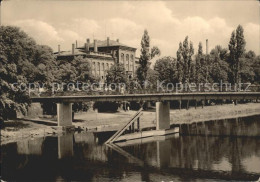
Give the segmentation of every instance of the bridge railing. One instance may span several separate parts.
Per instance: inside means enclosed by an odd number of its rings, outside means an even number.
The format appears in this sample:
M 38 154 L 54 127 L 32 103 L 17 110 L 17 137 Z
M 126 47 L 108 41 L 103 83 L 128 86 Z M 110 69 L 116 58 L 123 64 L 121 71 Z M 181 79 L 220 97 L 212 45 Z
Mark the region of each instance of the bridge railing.
M 241 86 L 240 88 L 232 86 L 224 86 L 220 87 L 215 85 L 214 89 L 210 89 L 207 87 L 202 87 L 184 88 L 174 88 L 170 89 L 164 88 L 157 89 L 153 88 L 135 89 L 131 89 L 121 90 L 118 91 L 114 90 L 101 89 L 93 91 L 89 90 L 85 91 L 59 91 L 51 92 L 53 91 L 39 92 L 34 92 L 30 93 L 32 97 L 33 96 L 45 97 L 48 96 L 73 96 L 92 95 L 94 96 L 99 95 L 114 95 L 135 94 L 149 94 L 170 93 L 182 93 L 203 92 L 260 92 L 260 85 L 253 85 L 249 86 Z

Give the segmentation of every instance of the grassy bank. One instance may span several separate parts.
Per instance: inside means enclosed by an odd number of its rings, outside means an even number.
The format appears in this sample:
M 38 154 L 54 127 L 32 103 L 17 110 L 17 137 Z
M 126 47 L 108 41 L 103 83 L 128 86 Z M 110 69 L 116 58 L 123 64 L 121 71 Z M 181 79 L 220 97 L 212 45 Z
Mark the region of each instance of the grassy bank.
M 228 118 L 241 117 L 252 115 L 260 114 L 260 103 L 249 103 L 245 104 L 241 104 L 235 105 L 231 104 L 223 105 L 207 106 L 203 108 L 200 107 L 196 109 L 191 107 L 189 110 L 183 109 L 179 110 L 175 109 L 170 111 L 171 119 L 171 124 L 180 124 L 196 122 L 211 120 L 215 120 Z M 92 111 L 80 113 L 75 113 L 75 122 L 73 122 L 76 128 L 80 128 L 84 130 L 91 130 L 93 129 L 101 131 L 107 131 L 116 130 L 123 126 L 134 115 L 136 111 L 126 111 L 121 110 L 115 113 L 99 113 Z M 43 136 L 56 135 L 58 134 L 57 130 L 52 127 L 41 124 L 28 121 L 15 120 L 5 122 L 5 126 L 1 130 L 1 144 L 12 142 L 26 138 L 33 138 L 39 136 Z M 141 128 L 150 127 L 155 126 L 155 108 L 148 111 L 144 111 L 140 121 Z
M 44 124 L 40 124 L 29 121 L 19 120 L 8 120 L 10 121 L 5 121 L 3 128 L 1 128 L 1 145 L 8 143 L 14 142 L 25 139 L 26 138 L 30 138 L 46 136 L 57 135 L 58 134 L 57 130 L 51 127 Z
M 245 104 L 241 104 L 235 105 L 231 104 L 221 105 L 207 106 L 203 108 L 199 107 L 196 109 L 191 107 L 189 110 L 183 109 L 179 110 L 177 109 L 173 109 L 170 111 L 171 119 L 171 124 L 180 124 L 211 120 L 223 119 L 228 118 L 249 116 L 250 115 L 260 114 L 260 103 L 249 103 Z M 75 115 L 75 119 L 79 122 L 74 123 L 76 127 L 81 126 L 79 127 L 96 128 L 99 130 L 114 130 L 118 129 L 126 123 L 133 116 L 136 111 L 122 111 L 115 113 L 97 113 L 95 112 L 79 113 Z M 155 108 L 148 111 L 144 111 L 141 120 L 141 128 L 155 126 Z

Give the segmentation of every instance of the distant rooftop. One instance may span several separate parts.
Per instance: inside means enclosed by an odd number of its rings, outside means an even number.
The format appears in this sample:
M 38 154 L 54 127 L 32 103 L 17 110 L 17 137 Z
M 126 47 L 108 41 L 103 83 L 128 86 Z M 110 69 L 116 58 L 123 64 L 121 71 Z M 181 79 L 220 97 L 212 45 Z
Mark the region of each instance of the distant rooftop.
M 74 49 L 74 53 L 73 55 L 72 50 L 66 51 L 55 52 L 54 54 L 58 56 L 73 56 L 71 55 L 77 56 L 82 55 L 82 56 L 86 55 L 88 58 L 88 56 L 111 57 L 111 58 L 114 57 L 110 54 L 112 53 L 100 52 L 98 49 L 98 52 L 94 52 L 94 42 L 90 43 L 89 44 L 89 48 L 91 48 L 91 50 L 87 52 L 86 53 L 85 46 L 86 45 L 79 47 L 75 47 L 75 44 L 72 44 L 72 49 Z M 130 48 L 131 50 L 135 50 L 137 49 L 126 45 L 119 42 L 119 38 L 117 41 L 113 40 L 110 40 L 109 38 L 106 40 L 96 40 L 96 42 L 97 48 L 114 47 L 120 46 L 124 47 L 128 49 Z M 59 51 L 60 49 L 60 44 L 59 46 Z M 76 44 L 77 46 L 77 43 Z
M 60 56 L 71 56 L 72 55 L 72 51 L 60 51 L 60 53 L 58 52 L 53 53 Z M 86 55 L 86 53 L 80 50 L 76 49 L 74 51 L 74 55 L 77 56 L 82 55 Z
M 105 53 L 101 52 L 95 52 L 97 53 L 93 52 L 94 51 L 88 53 L 88 54 L 78 49 L 75 49 L 74 51 L 74 56 L 78 56 L 82 55 L 83 57 L 83 55 L 90 56 L 99 56 L 103 57 L 112 58 L 112 55 L 110 54 Z M 61 56 L 72 56 L 72 54 L 73 56 L 72 51 L 61 51 L 60 53 L 56 52 L 55 53 L 56 55 Z
M 109 40 L 109 45 L 107 45 L 107 40 L 97 40 L 97 47 L 104 47 L 121 46 L 133 48 L 135 47 L 131 47 L 127 45 L 123 44 L 118 41 L 113 40 Z M 92 48 L 94 47 L 94 43 L 93 42 L 89 44 L 89 47 Z M 84 47 L 83 45 L 82 47 L 78 47 L 78 49 L 83 49 Z

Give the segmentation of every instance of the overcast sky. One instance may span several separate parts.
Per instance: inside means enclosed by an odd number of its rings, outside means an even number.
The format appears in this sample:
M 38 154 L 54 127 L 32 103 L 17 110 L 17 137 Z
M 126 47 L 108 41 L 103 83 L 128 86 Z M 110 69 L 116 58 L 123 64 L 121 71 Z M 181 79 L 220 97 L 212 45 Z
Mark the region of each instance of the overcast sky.
M 194 43 L 195 51 L 197 51 L 198 44 L 201 40 L 205 53 L 205 40 L 209 39 L 209 48 L 211 49 L 218 45 L 228 48 L 228 43 L 232 32 L 240 23 L 244 28 L 244 33 L 246 41 L 246 49 L 254 51 L 260 55 L 259 18 L 259 1 L 95 1 L 17 1 L 11 0 L 2 2 L 2 6 L 1 17 L 3 25 L 15 25 L 20 27 L 31 36 L 40 44 L 47 44 L 57 51 L 57 45 L 61 44 L 61 50 L 70 50 L 72 43 L 78 40 L 80 46 L 84 44 L 87 38 L 104 40 L 108 36 L 115 41 L 118 37 L 122 43 L 138 48 L 137 55 L 140 53 L 140 42 L 144 29 L 148 30 L 151 40 L 151 46 L 155 45 L 160 48 L 163 56 L 176 56 L 179 42 L 184 40 L 185 36 L 188 35 L 190 40 Z

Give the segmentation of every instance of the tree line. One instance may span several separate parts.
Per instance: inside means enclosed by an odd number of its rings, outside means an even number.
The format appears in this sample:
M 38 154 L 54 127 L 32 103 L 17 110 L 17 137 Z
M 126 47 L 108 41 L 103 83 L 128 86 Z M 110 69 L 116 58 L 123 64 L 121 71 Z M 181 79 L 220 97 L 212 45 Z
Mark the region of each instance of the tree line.
M 201 41 L 198 46 L 198 52 L 195 54 L 193 44 L 186 35 L 184 41 L 179 43 L 179 47 L 176 53 L 176 57 L 167 56 L 156 60 L 153 70 L 153 74 L 154 79 L 149 80 L 153 82 L 158 79 L 160 81 L 165 81 L 164 83 L 212 83 L 227 82 L 233 84 L 241 82 L 242 83 L 246 83 L 259 84 L 260 80 L 260 55 L 257 56 L 252 50 L 246 51 L 245 48 L 246 42 L 244 38 L 244 32 L 243 27 L 240 25 L 232 32 L 229 43 L 228 48 L 224 48 L 217 44 L 214 49 L 211 50 L 209 54 L 204 54 Z M 146 57 L 147 62 L 145 70 L 143 66 L 139 68 L 139 72 L 145 73 L 149 75 L 146 70 L 152 57 Z M 146 50 L 146 52 L 141 51 L 141 57 L 145 57 L 142 54 L 147 55 L 149 51 L 148 47 L 144 48 L 145 45 L 141 44 L 142 50 Z M 143 82 L 144 78 L 137 75 L 139 81 Z

